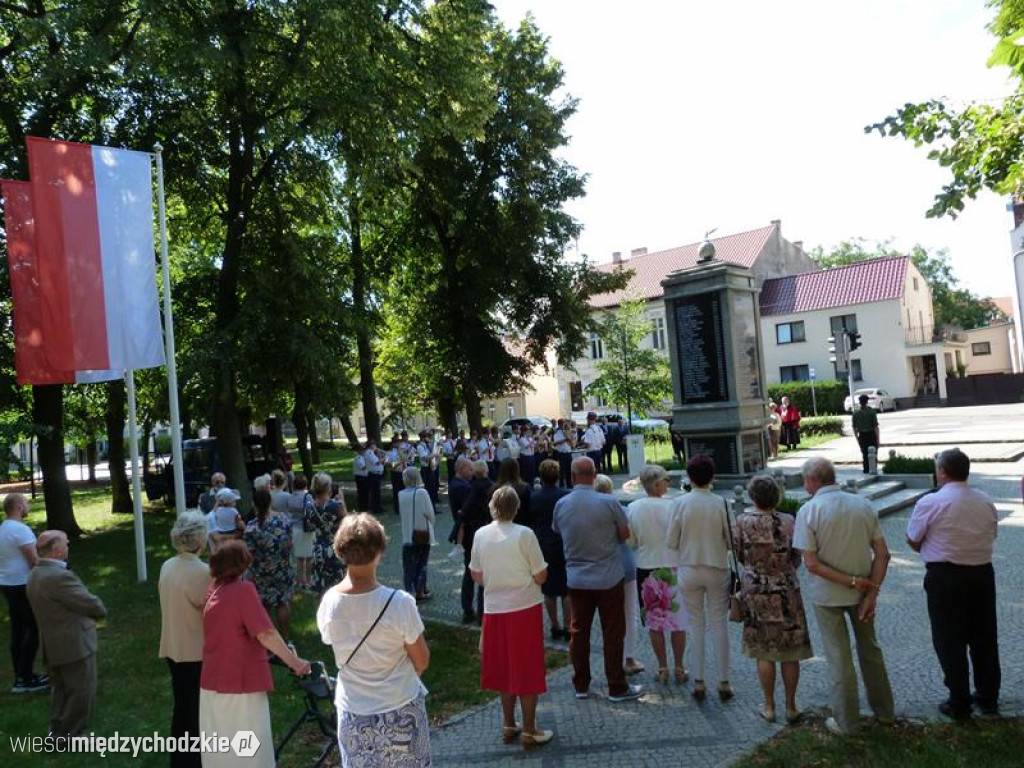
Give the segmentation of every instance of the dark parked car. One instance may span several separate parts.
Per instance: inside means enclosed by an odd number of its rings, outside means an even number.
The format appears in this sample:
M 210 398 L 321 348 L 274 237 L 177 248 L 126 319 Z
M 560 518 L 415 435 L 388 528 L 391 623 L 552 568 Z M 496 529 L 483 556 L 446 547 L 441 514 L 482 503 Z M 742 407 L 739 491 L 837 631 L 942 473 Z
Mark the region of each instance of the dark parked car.
M 186 507 L 197 507 L 199 496 L 209 487 L 210 477 L 215 472 L 224 472 L 216 437 L 212 438 L 183 440 L 182 447 Z M 259 435 L 249 435 L 242 438 L 248 481 L 269 472 L 275 467 L 267 453 L 264 436 Z M 174 486 L 172 461 L 168 460 L 164 467 L 154 472 L 147 472 L 144 476 L 145 490 L 148 500 L 164 499 L 169 504 L 174 504 Z M 237 478 L 228 478 L 229 486 L 236 487 L 240 484 Z

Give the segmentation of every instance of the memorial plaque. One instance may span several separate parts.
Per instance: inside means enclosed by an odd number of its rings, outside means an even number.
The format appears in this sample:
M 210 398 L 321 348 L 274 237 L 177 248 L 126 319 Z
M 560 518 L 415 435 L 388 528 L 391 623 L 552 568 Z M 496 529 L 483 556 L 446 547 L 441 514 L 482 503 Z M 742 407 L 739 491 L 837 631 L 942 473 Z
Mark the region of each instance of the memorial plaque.
M 675 301 L 675 318 L 679 372 L 683 404 L 726 401 L 729 397 L 720 294 L 716 292 L 697 296 L 680 298 Z
M 752 433 L 749 432 L 741 435 L 741 455 L 744 474 L 752 474 L 760 472 L 765 468 L 765 458 L 762 432 Z
M 756 318 L 753 294 L 736 292 L 731 295 L 731 326 L 737 357 L 736 390 L 738 399 L 748 398 L 757 400 L 762 398 L 758 353 Z
M 716 469 L 716 474 L 723 474 L 734 475 L 739 474 L 735 437 L 725 436 L 698 436 L 687 438 L 686 443 L 686 455 L 689 459 L 698 454 L 704 454 L 710 456 L 714 461 Z

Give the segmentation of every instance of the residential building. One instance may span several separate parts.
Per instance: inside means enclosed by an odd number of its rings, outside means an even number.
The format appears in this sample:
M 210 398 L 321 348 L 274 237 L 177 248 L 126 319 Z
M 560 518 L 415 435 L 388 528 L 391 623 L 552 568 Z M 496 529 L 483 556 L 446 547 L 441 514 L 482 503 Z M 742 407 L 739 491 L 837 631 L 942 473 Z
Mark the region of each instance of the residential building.
M 627 286 L 622 290 L 596 296 L 591 300 L 591 305 L 596 312 L 612 311 L 625 299 L 641 298 L 647 302 L 647 316 L 651 323 L 651 334 L 645 345 L 660 351 L 667 356 L 666 324 L 661 282 L 670 272 L 697 265 L 701 241 L 662 251 L 648 253 L 646 248 L 634 249 L 627 259 L 615 252 L 610 263 L 596 266 L 601 270 L 631 269 L 633 274 Z M 716 251 L 715 260 L 742 265 L 751 269 L 757 278 L 759 285 L 772 278 L 817 269 L 816 263 L 803 251 L 802 242 L 790 242 L 781 236 L 781 221 L 775 219 L 767 227 L 711 239 Z M 559 361 L 557 368 L 559 411 L 564 415 L 577 411 L 624 405 L 604 402 L 587 394 L 585 389 L 597 376 L 596 364 L 606 357 L 603 340 L 594 333 L 585 357 L 574 361 Z M 664 410 L 666 415 L 670 410 L 669 402 Z
M 966 331 L 965 333 L 969 347 L 967 362 L 967 371 L 970 376 L 989 373 L 1021 373 L 1019 359 L 1016 354 L 1016 338 L 1013 320 Z

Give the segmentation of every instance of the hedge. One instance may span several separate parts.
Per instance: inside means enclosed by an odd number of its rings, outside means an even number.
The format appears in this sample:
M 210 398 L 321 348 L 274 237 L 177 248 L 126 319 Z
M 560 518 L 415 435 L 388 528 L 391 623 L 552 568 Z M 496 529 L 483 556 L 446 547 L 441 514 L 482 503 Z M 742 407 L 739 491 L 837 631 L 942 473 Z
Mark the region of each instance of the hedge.
M 885 460 L 883 474 L 920 474 L 933 475 L 935 471 L 935 461 L 931 458 L 917 458 L 909 457 L 899 454 L 897 454 Z
M 846 382 L 834 380 L 823 380 L 814 382 L 814 392 L 818 414 L 842 414 L 844 410 L 844 401 L 849 392 Z M 797 407 L 802 415 L 811 415 L 815 412 L 812 403 L 811 382 L 789 382 L 781 384 L 773 384 L 768 386 L 768 396 L 780 405 L 782 396 L 788 396 L 791 403 Z
M 830 416 L 806 417 L 801 418 L 800 427 L 801 433 L 807 436 L 822 435 L 830 435 L 843 436 L 843 419 L 839 416 Z

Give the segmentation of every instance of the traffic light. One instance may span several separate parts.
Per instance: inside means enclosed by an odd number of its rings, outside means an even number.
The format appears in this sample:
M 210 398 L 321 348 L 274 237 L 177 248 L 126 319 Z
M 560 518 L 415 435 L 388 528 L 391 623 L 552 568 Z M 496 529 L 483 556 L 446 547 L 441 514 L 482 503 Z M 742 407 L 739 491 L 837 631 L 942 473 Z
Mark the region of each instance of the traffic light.
M 828 346 L 828 351 L 830 355 L 829 361 L 834 364 L 838 363 L 840 350 L 837 349 L 837 344 L 835 335 L 827 338 Z
M 848 331 L 846 335 L 847 335 L 849 343 L 848 348 L 850 352 L 854 351 L 861 346 L 860 335 L 858 331 Z

